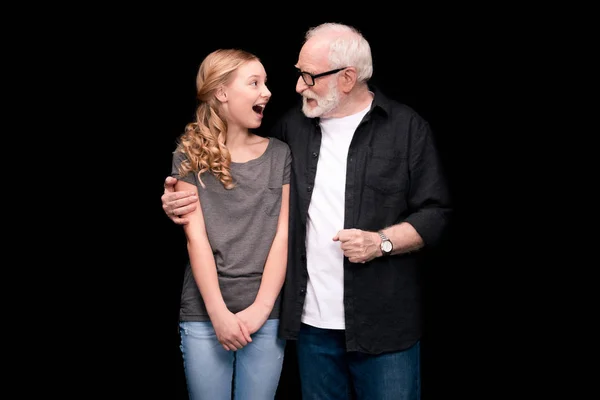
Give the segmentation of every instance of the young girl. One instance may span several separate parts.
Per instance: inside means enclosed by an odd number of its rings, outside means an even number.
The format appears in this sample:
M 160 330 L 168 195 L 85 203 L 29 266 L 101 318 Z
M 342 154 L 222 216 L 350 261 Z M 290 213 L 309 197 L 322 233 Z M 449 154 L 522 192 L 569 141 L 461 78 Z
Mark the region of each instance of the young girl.
M 274 399 L 282 367 L 285 342 L 277 337 L 279 319 L 279 294 L 285 278 L 287 258 L 289 191 L 291 156 L 288 146 L 277 139 L 255 135 L 250 130 L 260 127 L 264 110 L 271 96 L 264 67 L 255 55 L 236 49 L 221 49 L 209 54 L 200 66 L 197 78 L 197 96 L 199 103 L 194 122 L 187 125 L 174 153 L 172 176 L 178 179 L 175 190 L 192 191 L 197 197 L 198 206 L 188 217 L 190 222 L 184 226 L 190 262 L 186 269 L 181 297 L 180 314 L 181 346 L 188 390 L 191 399 L 230 400 L 233 394 L 235 399 Z

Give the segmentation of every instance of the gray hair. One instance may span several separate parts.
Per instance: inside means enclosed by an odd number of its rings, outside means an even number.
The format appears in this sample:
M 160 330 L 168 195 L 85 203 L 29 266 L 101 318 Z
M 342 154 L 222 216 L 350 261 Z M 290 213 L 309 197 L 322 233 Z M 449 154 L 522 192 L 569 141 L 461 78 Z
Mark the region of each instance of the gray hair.
M 338 68 L 352 66 L 356 68 L 358 74 L 357 79 L 360 82 L 366 82 L 371 78 L 373 71 L 373 66 L 370 46 L 368 42 L 356 28 L 346 25 L 338 23 L 324 23 L 308 30 L 305 35 L 305 40 L 321 35 L 329 35 L 332 37 L 328 59 L 332 68 Z

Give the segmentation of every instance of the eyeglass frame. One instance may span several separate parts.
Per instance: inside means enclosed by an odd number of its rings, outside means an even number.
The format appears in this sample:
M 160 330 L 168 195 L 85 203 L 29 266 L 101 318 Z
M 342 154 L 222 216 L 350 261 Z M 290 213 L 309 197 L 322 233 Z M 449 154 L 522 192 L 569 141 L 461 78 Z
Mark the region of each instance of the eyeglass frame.
M 314 86 L 316 83 L 316 78 L 317 78 L 337 73 L 349 67 L 343 67 L 317 74 L 312 74 L 308 72 L 303 71 L 298 68 L 295 69 L 297 69 L 297 73 L 301 76 L 304 82 L 307 86 Z M 305 74 L 309 76 L 312 80 L 312 84 L 310 84 L 306 81 Z

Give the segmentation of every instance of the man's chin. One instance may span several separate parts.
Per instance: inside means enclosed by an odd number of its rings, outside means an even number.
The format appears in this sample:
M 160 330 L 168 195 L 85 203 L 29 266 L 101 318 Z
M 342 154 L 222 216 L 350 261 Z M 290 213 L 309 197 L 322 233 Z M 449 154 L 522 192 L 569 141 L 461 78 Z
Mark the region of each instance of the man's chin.
M 309 105 L 304 104 L 302 108 L 303 113 L 309 118 L 315 118 L 320 116 L 320 114 L 318 108 L 307 106 Z

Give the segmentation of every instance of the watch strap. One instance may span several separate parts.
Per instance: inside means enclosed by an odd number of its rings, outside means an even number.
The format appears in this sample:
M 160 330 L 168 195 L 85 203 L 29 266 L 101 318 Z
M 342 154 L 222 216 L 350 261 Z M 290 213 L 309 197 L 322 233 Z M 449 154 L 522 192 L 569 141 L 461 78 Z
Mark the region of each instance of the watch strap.
M 382 240 L 383 241 L 389 240 L 389 238 L 381 231 L 376 232 L 378 233 Z
M 393 249 L 393 245 L 389 238 L 381 231 L 376 232 L 378 233 L 382 240 L 380 247 L 383 256 L 389 256 L 391 253 L 391 251 L 386 252 L 385 250 L 384 252 L 383 243 L 385 242 L 389 242 L 391 246 L 392 250 Z

